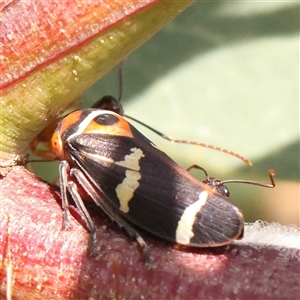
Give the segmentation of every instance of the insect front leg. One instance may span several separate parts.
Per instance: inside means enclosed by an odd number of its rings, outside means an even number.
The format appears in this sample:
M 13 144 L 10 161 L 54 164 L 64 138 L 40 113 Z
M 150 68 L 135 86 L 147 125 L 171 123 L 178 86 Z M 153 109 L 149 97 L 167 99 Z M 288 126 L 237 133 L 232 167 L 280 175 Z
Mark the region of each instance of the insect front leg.
M 149 249 L 145 241 L 135 229 L 119 216 L 118 212 L 115 211 L 99 194 L 99 193 L 86 177 L 84 173 L 80 170 L 76 168 L 72 168 L 70 172 L 76 179 L 89 195 L 93 200 L 103 211 L 111 220 L 116 222 L 120 227 L 125 229 L 128 234 L 131 238 L 136 240 L 142 249 L 144 255 L 147 262 L 151 263 L 152 261 L 149 254 Z
M 63 226 L 62 224 L 63 229 L 70 229 L 71 227 L 69 220 L 70 216 L 69 206 L 68 193 L 67 195 L 68 185 L 68 173 L 70 169 L 69 165 L 67 161 L 64 160 L 60 162 L 59 169 L 59 174 L 60 184 L 61 196 L 63 212 Z
M 96 228 L 92 219 L 86 208 L 80 195 L 78 191 L 77 185 L 73 181 L 69 181 L 68 184 L 68 189 L 76 205 L 76 206 L 79 210 L 82 218 L 83 218 L 90 233 L 89 250 L 89 254 L 92 255 L 97 255 L 96 244 Z
M 67 229 L 71 228 L 70 221 L 69 222 L 70 214 L 69 205 L 68 192 L 69 192 L 76 205 L 80 212 L 81 216 L 85 222 L 88 229 L 90 233 L 90 237 L 89 248 L 90 255 L 96 255 L 97 252 L 95 248 L 96 234 L 96 229 L 94 223 L 91 218 L 88 212 L 78 191 L 76 183 L 68 179 L 68 174 L 71 174 L 69 163 L 66 161 L 61 161 L 59 168 L 60 180 L 60 184 L 62 203 L 62 207 L 64 212 L 63 219 L 63 229 Z

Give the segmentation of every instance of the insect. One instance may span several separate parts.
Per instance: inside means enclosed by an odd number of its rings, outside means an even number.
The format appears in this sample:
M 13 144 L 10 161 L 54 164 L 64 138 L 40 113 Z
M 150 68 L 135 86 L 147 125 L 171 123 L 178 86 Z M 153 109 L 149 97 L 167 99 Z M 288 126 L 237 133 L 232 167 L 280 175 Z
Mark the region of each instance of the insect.
M 231 183 L 240 183 L 254 185 L 269 188 L 274 188 L 275 186 L 274 175 L 275 177 L 275 172 L 274 168 L 269 170 L 269 175 L 270 183 L 268 183 L 257 181 L 240 179 L 236 179 L 224 180 L 222 181 L 213 177 L 208 176 L 208 174 L 206 170 L 202 167 L 198 165 L 194 164 L 187 169 L 187 171 L 189 171 L 194 168 L 198 169 L 203 171 L 206 177 L 206 179 L 202 181 L 204 183 L 212 188 L 212 189 L 220 194 L 229 198 L 230 196 L 230 192 L 226 185 L 224 184 Z
M 69 195 L 74 200 L 84 219 L 91 234 L 90 252 L 95 252 L 96 230 L 94 224 L 87 211 L 78 190 L 78 183 L 87 192 L 97 205 L 113 220 L 126 230 L 131 237 L 136 239 L 142 248 L 147 261 L 150 261 L 148 247 L 138 232 L 131 224 L 135 225 L 165 240 L 193 247 L 215 247 L 230 244 L 233 240 L 242 238 L 244 225 L 244 219 L 240 210 L 229 202 L 225 192 L 219 191 L 226 181 L 222 181 L 217 184 L 209 177 L 202 183 L 177 164 L 120 115 L 112 111 L 89 108 L 73 112 L 60 121 L 51 139 L 51 147 L 55 156 L 61 160 L 59 168 L 61 194 L 64 213 L 64 227 L 69 227 Z
M 150 261 L 148 247 L 138 232 L 131 224 L 136 225 L 168 241 L 195 247 L 215 247 L 228 244 L 234 240 L 242 238 L 243 233 L 244 221 L 242 213 L 228 201 L 229 193 L 225 183 L 234 182 L 249 183 L 269 187 L 274 187 L 273 174 L 270 173 L 271 184 L 246 181 L 221 181 L 208 176 L 206 171 L 201 167 L 195 165 L 186 170 L 182 169 L 169 157 L 144 136 L 133 126 L 123 118 L 123 110 L 120 100 L 122 92 L 122 78 L 120 74 L 120 94 L 119 99 L 109 96 L 104 96 L 92 108 L 75 111 L 66 116 L 55 121 L 32 141 L 31 146 L 35 153 L 47 159 L 51 160 L 56 158 L 61 160 L 59 168 L 62 203 L 64 212 L 63 227 L 69 227 L 69 199 L 73 199 L 87 225 L 91 235 L 89 248 L 91 253 L 95 253 L 96 229 L 80 195 L 79 188 L 83 188 L 100 208 L 113 220 L 126 230 L 131 237 L 136 239 L 142 248 L 147 261 Z M 126 116 L 153 131 L 162 137 L 173 142 L 197 145 L 225 152 L 242 160 L 250 166 L 251 162 L 242 156 L 231 151 L 202 143 L 174 139 L 131 117 Z M 207 178 L 202 182 L 196 179 L 188 172 L 192 168 L 202 169 Z M 44 143 L 46 148 L 52 148 L 52 154 L 47 150 L 37 150 L 38 143 Z

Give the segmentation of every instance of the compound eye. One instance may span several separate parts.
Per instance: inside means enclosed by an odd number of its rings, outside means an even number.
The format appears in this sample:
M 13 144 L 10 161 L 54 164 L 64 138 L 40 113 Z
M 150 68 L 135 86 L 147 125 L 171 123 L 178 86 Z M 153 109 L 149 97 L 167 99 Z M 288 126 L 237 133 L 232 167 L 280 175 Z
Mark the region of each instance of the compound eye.
M 209 186 L 215 191 L 220 194 L 227 197 L 230 197 L 230 192 L 226 185 L 222 183 L 221 182 L 221 181 L 212 177 L 208 177 L 207 179 L 202 182 Z
M 215 187 L 217 188 L 215 188 L 217 192 L 223 195 L 223 196 L 230 197 L 230 192 L 228 188 L 223 184 L 221 185 Z
M 224 196 L 229 197 L 230 197 L 230 192 L 226 185 L 225 184 L 220 182 L 220 180 L 215 179 L 213 184 L 212 187 L 215 191 Z

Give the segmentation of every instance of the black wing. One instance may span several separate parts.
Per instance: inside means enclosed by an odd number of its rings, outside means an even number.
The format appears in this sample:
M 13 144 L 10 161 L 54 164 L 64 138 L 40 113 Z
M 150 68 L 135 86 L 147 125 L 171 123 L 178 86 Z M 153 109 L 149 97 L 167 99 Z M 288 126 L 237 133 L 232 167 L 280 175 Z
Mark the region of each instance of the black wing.
M 150 232 L 167 240 L 180 243 L 199 247 L 223 245 L 240 236 L 243 228 L 243 217 L 239 210 L 230 203 L 227 198 L 215 193 L 206 185 L 196 179 L 180 167 L 169 157 L 154 146 L 151 142 L 132 126 L 130 126 L 134 138 L 104 134 L 83 134 L 75 138 L 67 145 L 68 151 L 85 174 L 106 197 L 110 204 L 119 211 L 124 218 Z

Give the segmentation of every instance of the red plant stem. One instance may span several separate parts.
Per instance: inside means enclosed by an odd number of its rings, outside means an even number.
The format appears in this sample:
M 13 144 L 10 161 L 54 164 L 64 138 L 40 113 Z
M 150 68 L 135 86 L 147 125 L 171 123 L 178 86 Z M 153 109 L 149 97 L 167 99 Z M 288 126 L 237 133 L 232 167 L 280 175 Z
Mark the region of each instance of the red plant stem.
M 226 248 L 216 249 L 191 249 L 176 247 L 141 232 L 149 245 L 154 265 L 150 267 L 145 264 L 144 258 L 135 242 L 131 242 L 125 232 L 121 230 L 97 209 L 93 205 L 89 208 L 97 227 L 99 256 L 95 258 L 87 255 L 88 234 L 81 224 L 73 218 L 71 223 L 73 227 L 70 231 L 61 231 L 62 215 L 59 193 L 49 185 L 41 181 L 22 167 L 14 167 L 12 171 L 1 180 L 2 200 L 1 198 L 0 273 L 0 290 L 3 297 L 10 278 L 12 283 L 8 285 L 14 299 L 90 299 L 141 299 L 283 299 L 298 299 L 300 291 L 299 284 L 300 250 L 280 247 L 252 245 L 232 245 Z M 75 218 L 80 220 L 74 209 Z

